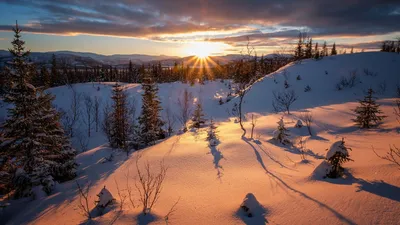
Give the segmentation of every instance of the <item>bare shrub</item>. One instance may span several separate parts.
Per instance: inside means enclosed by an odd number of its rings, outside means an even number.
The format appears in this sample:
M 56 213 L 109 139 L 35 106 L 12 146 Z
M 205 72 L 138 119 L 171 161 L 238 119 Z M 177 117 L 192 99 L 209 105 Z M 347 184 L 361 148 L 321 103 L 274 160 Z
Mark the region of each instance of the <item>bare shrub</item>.
M 306 125 L 307 128 L 310 136 L 312 136 L 312 132 L 311 127 L 313 121 L 313 117 L 311 112 L 303 112 L 299 117 Z
M 136 166 L 138 179 L 136 179 L 135 185 L 138 192 L 139 192 L 141 205 L 142 205 L 142 211 L 144 215 L 145 215 L 151 212 L 151 210 L 158 200 L 160 196 L 163 187 L 163 183 L 167 173 L 167 169 L 164 164 L 164 161 L 160 161 L 160 170 L 154 174 L 148 161 L 144 165 L 144 171 L 139 168 L 139 162 L 140 156 L 138 156 L 136 160 Z
M 254 130 L 257 124 L 258 117 L 256 115 L 255 117 L 253 113 L 251 116 L 251 126 L 252 124 L 251 133 L 251 139 L 253 139 L 253 136 Z
M 339 81 L 336 85 L 336 89 L 339 90 L 341 90 L 348 87 L 351 88 L 353 88 L 359 81 L 357 74 L 357 70 L 351 70 L 350 72 L 349 70 L 349 75 L 348 77 L 342 76 Z
M 170 218 L 176 211 L 177 210 L 176 207 L 180 200 L 180 196 L 178 199 L 172 206 L 166 215 L 164 216 L 164 220 L 167 225 L 169 224 L 169 220 Z
M 168 134 L 168 136 L 171 136 L 174 131 L 173 132 L 173 128 L 174 126 L 176 121 L 176 117 L 173 114 L 169 105 L 168 105 L 164 111 L 164 115 L 165 115 L 164 121 L 166 121 L 167 130 Z
M 298 98 L 298 97 L 293 89 L 289 91 L 279 92 L 274 91 L 273 93 L 274 99 L 272 103 L 273 107 L 276 112 L 285 111 L 289 114 L 290 114 L 290 107 Z
M 178 119 L 181 123 L 183 127 L 183 131 L 186 132 L 187 130 L 187 123 L 189 119 L 192 112 L 191 111 L 191 106 L 193 99 L 192 93 L 185 89 L 181 97 L 178 98 L 178 101 L 179 113 L 177 116 Z
M 76 182 L 79 193 L 79 203 L 78 207 L 80 208 L 83 213 L 83 215 L 87 217 L 88 220 L 92 219 L 91 218 L 90 210 L 89 205 L 89 192 L 91 184 L 89 183 L 84 187 L 82 188 L 78 182 L 77 180 Z
M 120 205 L 118 206 L 120 206 L 119 211 L 123 211 L 124 204 L 127 197 L 127 195 L 122 193 L 119 187 L 118 183 L 116 179 L 114 179 L 114 181 L 116 185 L 117 189 L 117 193 L 119 197 L 120 201 Z
M 298 140 L 298 149 L 300 150 L 300 154 L 302 161 L 306 161 L 307 160 L 306 158 L 306 154 L 305 154 L 307 149 L 306 144 L 306 139 L 303 139 L 303 137 L 300 137 Z
M 95 131 L 98 132 L 100 123 L 100 113 L 101 99 L 99 97 L 95 96 L 94 101 L 94 105 L 93 114 L 95 126 Z
M 71 88 L 72 92 L 71 103 L 69 109 L 66 111 L 61 110 L 61 122 L 63 126 L 67 136 L 71 137 L 70 138 L 74 137 L 75 133 L 74 134 L 75 129 L 75 125 L 76 125 L 80 118 L 81 113 L 80 106 L 80 102 L 82 98 L 82 95 L 77 93 L 73 88 Z
M 381 156 L 377 154 L 373 147 L 372 148 L 372 149 L 377 156 L 382 159 L 386 160 L 395 164 L 399 166 L 400 168 L 400 148 L 398 148 L 395 146 L 390 146 L 390 150 L 387 152 L 385 156 Z
M 82 152 L 86 152 L 88 150 L 89 142 L 89 138 L 85 135 L 80 132 L 79 131 L 76 135 L 76 138 L 78 142 L 80 148 Z
M 379 74 L 378 73 L 368 70 L 370 69 L 364 68 L 364 70 L 363 71 L 365 76 L 370 76 L 375 77 Z
M 377 93 L 380 94 L 385 94 L 387 89 L 387 85 L 386 81 L 383 81 L 379 83 L 377 87 Z

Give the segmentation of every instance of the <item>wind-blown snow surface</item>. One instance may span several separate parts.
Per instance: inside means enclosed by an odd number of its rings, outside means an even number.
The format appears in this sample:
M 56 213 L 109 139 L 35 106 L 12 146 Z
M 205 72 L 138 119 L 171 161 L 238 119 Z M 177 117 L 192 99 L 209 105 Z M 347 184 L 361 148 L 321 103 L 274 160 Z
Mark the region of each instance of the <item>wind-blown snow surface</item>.
M 151 215 L 139 217 L 140 207 L 132 208 L 127 199 L 122 213 L 115 207 L 103 215 L 93 219 L 95 224 L 165 224 L 163 218 L 178 198 L 177 211 L 168 219 L 171 224 L 282 224 L 397 224 L 400 220 L 400 168 L 379 158 L 372 152 L 372 145 L 378 154 L 383 155 L 389 150 L 389 145 L 400 145 L 399 131 L 400 127 L 393 113 L 393 105 L 396 84 L 400 82 L 399 66 L 400 55 L 387 53 L 362 53 L 327 57 L 320 61 L 306 60 L 299 64 L 291 65 L 265 77 L 255 84 L 245 99 L 244 109 L 248 113 L 253 113 L 258 116 L 254 139 L 242 138 L 239 125 L 230 120 L 228 112 L 236 100 L 219 106 L 218 101 L 220 96 L 225 97 L 228 91 L 227 82 L 222 83 L 218 81 L 191 87 L 185 84 L 177 83 L 159 85 L 161 98 L 164 108 L 168 105 L 177 113 L 176 99 L 186 88 L 202 101 L 206 115 L 217 120 L 219 143 L 216 147 L 209 147 L 206 137 L 206 128 L 171 137 L 151 147 L 140 151 L 142 164 L 147 159 L 157 171 L 159 160 L 165 160 L 165 164 L 169 167 L 162 194 Z M 97 194 L 105 185 L 119 203 L 116 182 L 121 190 L 126 189 L 126 175 L 136 176 L 135 163 L 138 151 L 128 156 L 115 150 L 113 162 L 102 163 L 113 151 L 105 145 L 106 140 L 102 134 L 94 132 L 90 140 L 90 150 L 77 156 L 77 161 L 80 165 L 76 181 L 83 185 L 91 181 L 90 205 L 93 209 Z M 24 200 L 14 202 L 0 214 L 0 218 L 10 224 L 78 224 L 86 221 L 78 206 L 79 198 L 74 180 L 58 185 L 55 193 L 50 196 L 40 195 L 34 201 Z M 370 87 L 378 91 L 378 102 L 387 117 L 380 127 L 369 130 L 359 130 L 351 120 L 355 117 L 352 111 L 357 105 L 356 100 L 362 98 L 365 90 Z M 346 177 L 341 179 L 323 179 L 316 170 L 323 160 L 328 147 L 345 136 L 346 145 L 351 148 L 350 155 L 354 162 L 345 163 Z M 272 91 L 284 91 L 284 72 L 288 78 L 290 89 L 294 88 L 300 99 L 292 105 L 292 115 L 272 113 Z M 103 102 L 109 101 L 111 84 L 74 84 L 75 91 L 100 96 Z M 294 146 L 283 146 L 271 140 L 277 122 L 282 115 Z M 359 81 L 355 87 L 337 91 L 334 87 L 341 77 L 357 69 Z M 258 204 L 256 214 L 250 219 L 238 208 L 248 193 L 253 194 Z M 311 111 L 314 117 L 313 136 L 309 136 L 306 127 L 294 128 L 302 111 Z M 71 90 L 66 87 L 50 89 L 57 97 L 54 103 L 60 107 L 67 109 L 70 101 Z M 135 99 L 140 110 L 140 85 L 126 84 L 126 90 L 130 97 Z M 297 144 L 300 137 L 306 140 L 306 160 L 301 160 Z M 364 76 L 364 69 L 371 71 L 377 76 Z M 312 88 L 311 92 L 303 92 L 307 84 Z M 79 128 L 83 133 L 86 127 L 83 123 Z M 250 123 L 246 121 L 245 127 L 250 130 Z M 139 204 L 136 194 L 134 203 Z M 130 185 L 134 186 L 134 181 L 130 179 Z M 296 81 L 298 74 L 302 79 Z

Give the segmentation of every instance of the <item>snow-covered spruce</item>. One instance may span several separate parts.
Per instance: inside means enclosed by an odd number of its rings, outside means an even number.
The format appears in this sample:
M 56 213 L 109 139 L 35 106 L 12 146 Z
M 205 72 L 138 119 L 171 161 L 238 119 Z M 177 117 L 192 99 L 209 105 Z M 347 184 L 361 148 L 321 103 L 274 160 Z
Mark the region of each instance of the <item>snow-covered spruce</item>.
M 15 159 L 7 162 L 10 173 L 14 173 L 14 177 L 12 181 L 12 185 L 15 190 L 15 197 L 22 197 L 30 194 L 32 186 L 37 186 L 42 185 L 46 193 L 50 193 L 54 186 L 54 181 L 63 181 L 71 179 L 75 176 L 75 172 L 76 164 L 74 160 L 76 152 L 70 145 L 69 141 L 66 137 L 59 121 L 60 114 L 52 107 L 53 96 L 36 88 L 31 84 L 27 82 L 31 75 L 30 64 L 26 62 L 29 52 L 25 52 L 23 47 L 24 43 L 21 39 L 20 30 L 17 25 L 14 29 L 15 35 L 12 43 L 13 47 L 10 51 L 14 58 L 8 71 L 7 77 L 10 82 L 4 97 L 4 101 L 14 106 L 8 110 L 8 118 L 3 125 L 4 136 L 7 141 L 1 145 L 1 150 L 6 158 Z
M 196 107 L 192 116 L 192 123 L 190 127 L 191 128 L 197 128 L 197 129 L 201 127 L 201 125 L 205 124 L 205 120 L 203 111 L 202 106 L 203 105 L 199 102 L 197 102 Z
M 216 128 L 217 128 L 214 123 L 212 118 L 210 121 L 209 129 L 207 133 L 207 137 L 206 140 L 209 141 L 209 145 L 212 146 L 212 147 L 217 145 L 218 143 L 218 138 L 216 132 Z
M 288 136 L 291 136 L 287 133 L 288 131 L 288 129 L 286 129 L 284 123 L 283 118 L 279 118 L 281 119 L 277 122 L 278 126 L 277 131 L 276 129 L 273 133 L 273 139 L 278 141 L 282 144 L 290 144 L 291 142 L 288 138 Z
M 326 176 L 330 178 L 337 178 L 342 176 L 343 174 L 344 168 L 342 167 L 343 163 L 347 162 L 348 161 L 353 161 L 349 156 L 349 150 L 351 150 L 352 149 L 345 146 L 344 138 L 340 141 L 338 141 L 332 144 L 326 154 L 326 158 L 327 162 L 331 165 L 331 167 L 327 172 Z
M 139 118 L 139 132 L 140 140 L 141 144 L 146 146 L 149 145 L 154 144 L 157 140 L 165 138 L 165 134 L 162 128 L 165 123 L 161 120 L 160 111 L 162 110 L 160 101 L 157 95 L 158 93 L 158 89 L 157 85 L 148 73 L 145 78 L 143 78 L 142 88 L 144 91 L 142 97 L 142 110 L 141 114 Z

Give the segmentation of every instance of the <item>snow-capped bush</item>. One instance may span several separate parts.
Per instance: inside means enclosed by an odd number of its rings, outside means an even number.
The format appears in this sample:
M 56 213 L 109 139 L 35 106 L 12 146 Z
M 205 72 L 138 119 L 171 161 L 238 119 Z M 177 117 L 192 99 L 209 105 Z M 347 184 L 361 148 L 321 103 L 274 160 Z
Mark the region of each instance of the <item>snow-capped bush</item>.
M 314 180 L 319 180 L 323 178 L 326 178 L 328 173 L 330 173 L 332 169 L 332 166 L 328 161 L 324 160 L 316 167 L 310 176 L 311 179 Z
M 301 120 L 297 120 L 296 125 L 295 123 L 295 128 L 302 128 L 303 126 L 303 124 Z
M 265 215 L 265 210 L 264 208 L 258 201 L 254 195 L 255 194 L 249 193 L 245 196 L 245 197 L 240 207 L 244 212 L 247 217 L 258 217 L 263 216 L 264 213 Z
M 338 141 L 332 144 L 326 154 L 326 158 L 327 162 L 333 167 L 327 172 L 326 176 L 330 178 L 335 178 L 339 177 L 343 175 L 344 167 L 343 169 L 342 164 L 348 161 L 353 161 L 353 160 L 349 158 L 349 150 L 351 150 L 351 148 L 346 147 L 345 144 L 344 139 L 340 140 L 342 141 Z
M 278 141 L 282 144 L 289 144 L 291 143 L 289 139 L 288 138 L 289 134 L 287 134 L 288 130 L 285 127 L 283 120 L 283 118 L 279 118 L 281 119 L 277 122 L 278 126 L 277 131 L 276 129 L 273 133 L 273 139 L 277 140 Z
M 105 208 L 109 205 L 113 203 L 114 199 L 112 195 L 106 187 L 104 186 L 102 190 L 101 190 L 99 194 L 97 194 L 98 198 L 98 200 L 96 202 L 96 207 L 104 209 Z
M 212 119 L 211 119 L 208 132 L 207 131 L 207 136 L 206 140 L 209 141 L 209 145 L 213 147 L 217 145 L 218 145 L 218 138 L 216 134 L 216 127 Z

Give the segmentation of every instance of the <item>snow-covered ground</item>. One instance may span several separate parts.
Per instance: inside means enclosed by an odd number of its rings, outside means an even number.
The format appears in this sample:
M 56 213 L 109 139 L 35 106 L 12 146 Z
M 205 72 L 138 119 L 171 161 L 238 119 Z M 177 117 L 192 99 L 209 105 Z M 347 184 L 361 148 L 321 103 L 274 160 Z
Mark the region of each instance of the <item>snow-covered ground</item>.
M 142 154 L 141 163 L 148 161 L 156 171 L 160 160 L 164 160 L 168 170 L 161 196 L 150 215 L 140 216 L 140 207 L 133 208 L 127 199 L 121 213 L 117 205 L 104 214 L 93 219 L 92 224 L 165 224 L 164 217 L 175 202 L 179 199 L 175 212 L 169 218 L 170 224 L 281 224 L 398 224 L 400 220 L 400 172 L 399 167 L 377 157 L 371 148 L 381 155 L 385 155 L 391 145 L 400 146 L 400 126 L 393 113 L 396 84 L 400 84 L 400 55 L 380 52 L 343 55 L 325 58 L 319 61 L 306 60 L 299 64 L 289 65 L 257 82 L 245 98 L 244 111 L 258 116 L 254 139 L 241 138 L 240 126 L 228 117 L 235 99 L 220 106 L 218 100 L 227 96 L 229 81 L 218 81 L 192 85 L 177 83 L 161 84 L 159 94 L 164 108 L 169 106 L 173 112 L 177 112 L 177 100 L 186 87 L 193 94 L 195 101 L 201 101 L 207 117 L 217 120 L 219 143 L 216 147 L 210 147 L 206 139 L 206 128 L 171 137 L 153 146 L 131 154 L 127 157 L 125 153 L 114 151 L 114 161 L 104 163 L 104 158 L 109 157 L 113 150 L 107 147 L 105 137 L 99 131 L 90 137 L 89 150 L 78 155 L 76 161 L 80 164 L 77 179 L 57 185 L 55 192 L 49 196 L 38 194 L 35 200 L 24 199 L 13 202 L 0 213 L 0 224 L 78 224 L 86 222 L 78 206 L 79 197 L 75 182 L 84 185 L 91 182 L 89 207 L 93 209 L 96 196 L 105 186 L 120 203 L 116 182 L 122 192 L 126 192 L 127 175 L 136 176 L 136 156 Z M 351 110 L 357 106 L 357 99 L 361 99 L 370 86 L 377 91 L 378 102 L 386 117 L 382 125 L 371 130 L 359 130 L 352 121 L 355 116 Z M 340 179 L 321 179 L 319 168 L 329 146 L 344 137 L 347 146 L 351 148 L 350 156 L 354 161 L 345 163 L 345 177 Z M 295 90 L 298 99 L 291 108 L 291 115 L 273 112 L 272 101 L 273 91 L 284 91 L 285 75 L 289 85 L 288 90 Z M 102 98 L 103 107 L 110 98 L 112 84 L 90 84 L 74 84 L 75 91 Z M 272 138 L 278 122 L 282 116 L 294 146 L 278 145 Z M 67 110 L 71 101 L 71 89 L 63 86 L 49 90 L 56 95 L 55 105 Z M 294 128 L 300 114 L 305 111 L 311 112 L 315 121 L 312 126 L 313 136 L 309 136 L 306 127 Z M 357 69 L 357 81 L 354 87 L 336 91 L 336 85 L 342 76 L 346 77 Z M 138 111 L 141 104 L 141 86 L 136 84 L 125 84 L 130 99 L 135 98 Z M 248 217 L 239 209 L 245 198 L 254 212 L 253 218 Z M 302 160 L 298 143 L 301 137 L 305 142 L 306 160 Z M 85 134 L 85 124 L 81 123 L 77 129 Z M 140 204 L 134 187 L 135 205 Z M 311 92 L 303 92 L 306 85 L 311 87 Z M 246 121 L 245 126 L 250 131 L 250 121 Z M 175 128 L 180 126 L 177 120 Z M 367 69 L 370 75 L 364 74 Z M 296 79 L 299 74 L 302 80 Z M 130 178 L 131 187 L 134 181 Z

